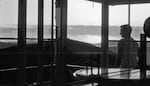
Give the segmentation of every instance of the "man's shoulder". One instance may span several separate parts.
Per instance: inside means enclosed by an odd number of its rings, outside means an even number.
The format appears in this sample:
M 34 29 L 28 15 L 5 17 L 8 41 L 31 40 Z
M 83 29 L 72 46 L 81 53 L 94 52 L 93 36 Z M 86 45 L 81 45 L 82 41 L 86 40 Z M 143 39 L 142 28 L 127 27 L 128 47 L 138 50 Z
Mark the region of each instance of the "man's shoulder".
M 130 38 L 130 41 L 137 42 L 132 38 Z
M 118 43 L 118 46 L 123 46 L 125 42 L 125 39 L 120 39 Z
M 119 42 L 122 43 L 120 42 L 125 42 L 127 40 L 123 38 L 124 39 L 120 39 Z
M 126 41 L 133 42 L 137 42 L 132 38 L 128 38 L 130 39 L 124 38 L 123 38 L 118 41 L 120 42 L 128 42 Z

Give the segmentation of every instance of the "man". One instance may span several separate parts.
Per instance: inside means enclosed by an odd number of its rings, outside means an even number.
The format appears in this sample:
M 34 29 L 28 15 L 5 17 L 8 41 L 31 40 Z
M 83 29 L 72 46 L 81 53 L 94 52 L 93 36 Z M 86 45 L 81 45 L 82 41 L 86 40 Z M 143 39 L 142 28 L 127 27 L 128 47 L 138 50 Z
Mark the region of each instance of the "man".
M 133 68 L 137 66 L 138 58 L 138 53 L 139 47 L 137 43 L 135 41 L 131 36 L 132 29 L 130 25 L 126 24 L 128 25 L 122 25 L 121 27 L 120 34 L 122 38 L 121 39 L 118 44 L 118 53 L 117 66 L 120 66 L 122 68 Z

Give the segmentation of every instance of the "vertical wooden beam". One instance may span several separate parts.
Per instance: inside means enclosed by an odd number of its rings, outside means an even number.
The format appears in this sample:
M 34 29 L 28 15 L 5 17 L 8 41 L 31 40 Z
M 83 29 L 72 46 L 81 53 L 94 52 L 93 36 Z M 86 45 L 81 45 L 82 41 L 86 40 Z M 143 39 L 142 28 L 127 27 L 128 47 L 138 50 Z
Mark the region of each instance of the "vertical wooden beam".
M 140 79 L 146 79 L 146 51 L 147 53 L 146 44 L 147 46 L 146 41 L 146 35 L 145 34 L 141 34 L 141 38 L 140 49 L 140 56 L 139 60 L 140 70 Z
M 38 52 L 39 50 L 38 55 L 37 62 L 38 66 L 37 77 L 37 81 L 39 86 L 41 85 L 43 78 L 43 65 L 42 67 L 43 63 L 42 60 L 43 62 L 42 56 L 43 52 L 42 54 L 43 50 L 43 11 L 44 5 L 43 7 L 44 1 L 45 0 L 38 0 Z
M 51 15 L 52 13 L 51 18 L 51 38 L 53 42 L 54 36 L 54 0 L 51 0 L 51 7 L 52 5 L 51 10 Z
M 55 49 L 54 46 L 54 0 L 51 0 L 51 7 L 52 5 L 51 10 L 51 15 L 52 13 L 51 18 L 51 50 L 50 55 L 51 53 L 50 59 L 51 57 L 50 61 L 51 59 L 50 63 L 51 61 L 51 83 L 53 86 L 54 78 L 54 64 L 53 66 L 54 62 L 54 52 L 55 54 L 54 49 Z
M 65 42 L 67 38 L 67 0 L 56 0 L 56 23 L 57 35 L 56 33 L 57 37 L 57 50 L 56 63 L 55 78 L 55 86 L 66 86 L 66 63 L 65 48 Z
M 25 51 L 26 45 L 26 0 L 18 0 L 19 2 L 19 3 L 18 7 L 19 5 L 18 10 L 18 60 L 17 58 L 18 62 L 17 60 L 18 66 L 17 78 L 18 80 L 17 79 L 18 86 L 24 86 L 26 79 L 26 71 L 25 73 L 26 69 L 25 71 L 26 61 L 26 55 L 25 57 L 26 53 Z
M 101 65 L 103 69 L 102 68 L 102 73 L 107 73 L 108 61 L 108 54 L 107 56 L 108 52 L 108 30 L 109 32 L 108 28 L 108 24 L 109 18 L 108 20 L 109 15 L 108 14 L 109 10 L 109 6 L 107 2 L 103 2 L 102 5 L 102 28 L 101 33 L 102 37 L 101 35 L 102 39 L 101 46 L 102 50 L 102 54 Z
M 128 7 L 128 23 L 130 26 L 131 20 L 131 4 L 129 2 Z

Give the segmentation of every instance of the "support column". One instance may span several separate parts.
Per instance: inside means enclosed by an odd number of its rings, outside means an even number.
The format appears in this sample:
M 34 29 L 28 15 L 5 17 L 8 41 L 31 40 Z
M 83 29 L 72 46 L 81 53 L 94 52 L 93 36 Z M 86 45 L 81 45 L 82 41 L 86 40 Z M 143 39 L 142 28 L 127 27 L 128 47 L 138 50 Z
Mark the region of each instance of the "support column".
M 18 67 L 17 74 L 17 85 L 20 86 L 24 86 L 26 79 L 26 68 L 25 70 L 26 62 L 26 49 L 25 51 L 26 47 L 26 0 L 18 0 L 18 5 L 19 3 L 18 8 L 18 56 L 17 63 L 18 63 L 17 67 L 18 65 L 17 69 Z
M 131 18 L 131 4 L 129 2 L 128 7 L 128 23 L 130 26 Z
M 42 58 L 43 52 L 42 54 L 43 50 L 43 11 L 44 5 L 43 7 L 44 1 L 45 0 L 38 0 L 38 54 L 37 63 L 38 67 L 37 74 L 37 81 L 39 86 L 41 85 L 43 78 L 43 56 Z
M 108 20 L 109 15 L 108 11 L 109 13 L 109 6 L 107 2 L 103 2 L 102 5 L 102 26 L 101 35 L 102 39 L 101 37 L 102 41 L 101 41 L 102 55 L 101 63 L 102 69 L 102 73 L 106 73 L 107 74 L 108 73 L 107 69 L 108 65 L 108 30 L 109 32 L 108 28 L 108 24 L 109 18 Z
M 51 49 L 49 53 L 50 53 L 50 58 L 51 62 L 50 60 L 51 66 L 51 72 L 50 79 L 52 86 L 53 86 L 54 82 L 54 64 L 53 66 L 54 62 L 54 57 L 55 57 L 54 53 L 55 55 L 55 50 L 54 37 L 54 0 L 51 0 L 51 15 L 52 13 L 51 18 L 51 42 L 50 40 L 51 48 L 50 46 Z
M 139 60 L 140 70 L 140 79 L 146 79 L 146 51 L 147 53 L 146 44 L 147 46 L 146 41 L 146 35 L 145 34 L 141 34 L 141 38 L 140 49 L 140 56 Z
M 67 0 L 56 0 L 56 21 L 57 37 L 56 42 L 57 40 L 57 49 L 56 62 L 55 77 L 55 86 L 66 86 L 66 63 L 65 48 L 65 42 L 67 38 Z

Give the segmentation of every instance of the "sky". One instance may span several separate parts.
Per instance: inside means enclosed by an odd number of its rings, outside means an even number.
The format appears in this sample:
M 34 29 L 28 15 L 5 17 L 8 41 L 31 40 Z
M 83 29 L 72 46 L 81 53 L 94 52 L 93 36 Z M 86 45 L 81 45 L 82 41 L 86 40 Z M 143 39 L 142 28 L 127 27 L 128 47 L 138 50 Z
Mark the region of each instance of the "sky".
M 68 0 L 68 25 L 101 25 L 101 4 L 87 1 L 85 0 Z M 18 0 L 0 0 L 0 25 L 6 25 L 17 24 L 18 6 Z M 109 6 L 109 24 L 112 25 L 118 25 L 127 24 L 128 22 L 128 6 L 126 5 L 120 6 Z M 148 11 L 150 8 L 150 4 L 139 4 L 137 5 L 131 5 L 131 25 L 136 26 L 142 26 L 146 18 L 150 16 L 150 11 Z M 37 9 L 38 5 L 37 1 L 39 0 L 27 0 L 27 24 L 30 25 L 37 25 L 37 15 L 38 11 Z M 51 0 L 44 0 L 44 24 L 46 25 L 50 25 L 51 23 Z

